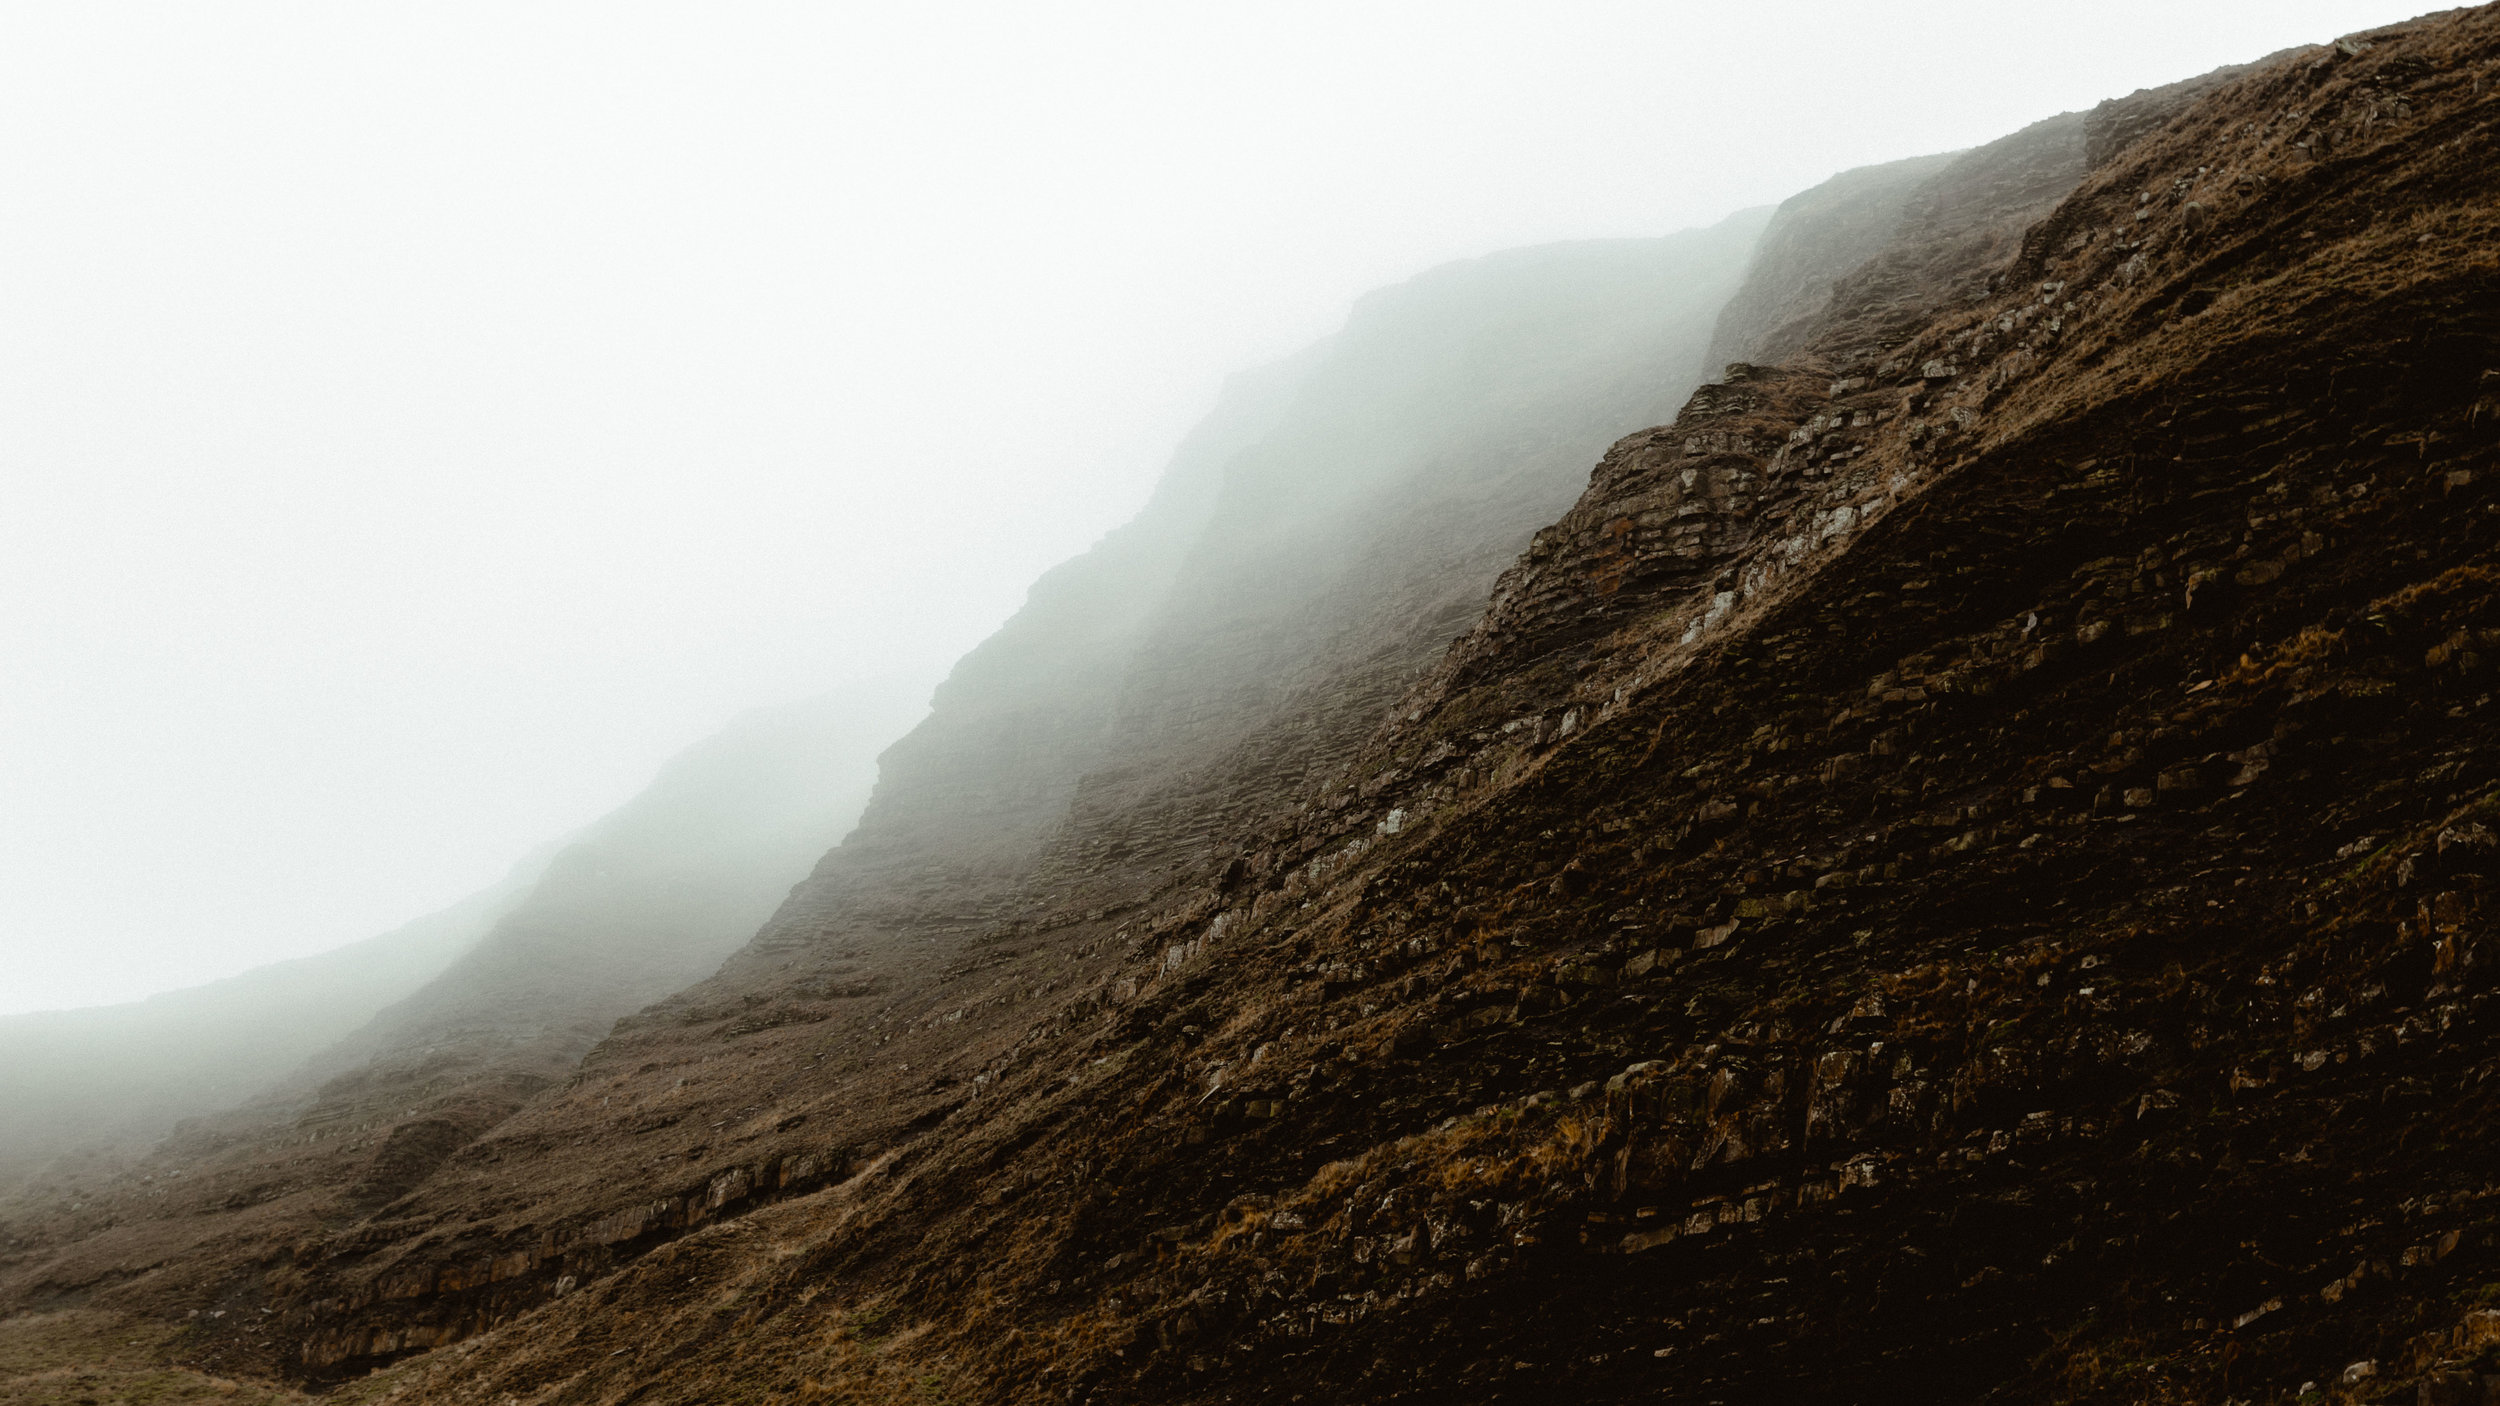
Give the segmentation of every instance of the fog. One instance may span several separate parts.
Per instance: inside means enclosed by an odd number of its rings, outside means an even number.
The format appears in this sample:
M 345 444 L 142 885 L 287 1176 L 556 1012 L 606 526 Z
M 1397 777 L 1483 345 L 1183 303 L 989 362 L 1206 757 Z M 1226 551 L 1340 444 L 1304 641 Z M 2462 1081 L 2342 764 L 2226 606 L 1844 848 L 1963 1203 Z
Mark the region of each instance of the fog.
M 0 1013 L 125 1001 L 374 936 L 462 899 L 643 789 L 663 761 L 743 712 L 898 673 L 925 687 L 1015 608 L 1034 577 L 1125 519 L 1228 375 L 1329 333 L 1359 294 L 1449 260 L 1552 239 L 1659 234 L 1774 202 L 1842 168 L 1981 142 L 2051 113 L 2412 13 L 2412 4 L 2335 0 L 2056 4 L 741 5 L 131 5 L 16 3 L 0 15 Z

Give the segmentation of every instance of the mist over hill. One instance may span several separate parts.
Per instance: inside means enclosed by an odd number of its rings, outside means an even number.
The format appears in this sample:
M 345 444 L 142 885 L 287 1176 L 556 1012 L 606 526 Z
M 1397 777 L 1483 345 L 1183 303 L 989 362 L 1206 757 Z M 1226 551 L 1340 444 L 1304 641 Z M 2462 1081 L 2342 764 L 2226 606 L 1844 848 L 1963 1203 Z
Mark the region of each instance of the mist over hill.
M 327 952 L 121 1006 L 0 1016 L 0 1189 L 0 1194 L 63 1153 L 78 1151 L 106 1160 L 144 1148 L 182 1119 L 222 1110 L 253 1096 L 442 974 L 531 889 L 548 856 L 527 860 L 500 884 L 387 934 Z
M 1965 150 L 1846 172 L 1771 207 L 1659 238 L 1541 245 L 1436 268 L 1359 301 L 1336 336 L 1232 382 L 1135 520 L 1048 574 L 865 777 L 857 713 L 761 715 L 696 750 L 566 851 L 457 960 L 273 1088 L 117 1166 L 63 1167 L 0 1207 L 0 1346 L 40 1376 L 147 1361 L 205 1392 L 223 1375 L 355 1401 L 1336 1402 L 2477 1402 L 2500 1394 L 2492 970 L 2500 496 L 2500 5 L 2381 27 L 2035 122 Z
M 248 1110 L 251 1118 L 298 1114 L 332 1079 L 372 1079 L 374 1062 L 394 1056 L 426 1062 L 449 1046 L 544 1076 L 562 1068 L 617 1017 L 705 975 L 767 916 L 817 857 L 853 825 L 874 783 L 876 752 L 925 710 L 918 685 L 897 679 L 747 715 L 671 760 L 640 795 L 576 835 L 527 860 L 500 884 L 379 938 L 124 1006 L 0 1017 L 0 1193 L 46 1174 L 52 1183 L 93 1180 L 140 1159 L 179 1123 Z

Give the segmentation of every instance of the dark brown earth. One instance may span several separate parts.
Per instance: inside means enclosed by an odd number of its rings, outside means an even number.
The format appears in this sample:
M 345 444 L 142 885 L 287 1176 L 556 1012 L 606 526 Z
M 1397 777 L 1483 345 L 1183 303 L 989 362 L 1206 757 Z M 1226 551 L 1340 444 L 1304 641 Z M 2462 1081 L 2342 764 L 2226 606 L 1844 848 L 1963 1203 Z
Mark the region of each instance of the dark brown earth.
M 576 1069 L 387 1205 L 224 1260 L 186 1249 L 96 1297 L 160 1316 L 196 1291 L 254 1310 L 193 1328 L 179 1353 L 335 1382 L 382 1362 L 405 1399 L 432 1401 L 2221 1401 L 2500 1400 L 2500 1201 L 2490 895 L 2500 875 L 2500 602 L 2500 10 L 2486 6 L 2289 54 L 2211 84 L 2016 135 L 1938 168 L 1885 251 L 1847 271 L 1800 351 L 1697 391 L 1671 425 L 1623 438 L 1426 672 L 1338 668 L 1380 700 L 1279 780 L 1238 759 L 1264 726 L 1347 714 L 1326 692 L 1233 727 L 1201 772 L 1160 732 L 1158 776 L 1092 781 L 1223 812 L 1185 854 L 1123 867 L 1088 811 L 1008 865 L 952 925 L 874 917 L 945 910 L 943 869 L 796 904 L 719 977 L 622 1025 Z M 17 1260 L 19 1296 L 66 1295 L 64 1239 Z

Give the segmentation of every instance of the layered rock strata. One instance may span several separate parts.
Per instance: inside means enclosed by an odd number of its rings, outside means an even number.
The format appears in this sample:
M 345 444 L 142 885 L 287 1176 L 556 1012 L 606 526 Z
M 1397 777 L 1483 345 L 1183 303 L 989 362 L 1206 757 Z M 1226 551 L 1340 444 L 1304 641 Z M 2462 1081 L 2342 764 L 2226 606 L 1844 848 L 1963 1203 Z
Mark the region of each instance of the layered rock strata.
M 2500 1328 L 2477 1294 L 2492 1272 L 2488 878 L 2500 856 L 2490 755 L 2494 475 L 2500 472 L 2500 263 L 2492 255 L 2500 15 L 2480 9 L 2301 51 L 2223 84 L 2115 151 L 1991 270 L 1936 270 L 1934 302 L 1874 286 L 1796 357 L 1703 390 L 1671 426 L 1619 442 L 1576 505 L 1500 580 L 1484 618 L 1299 808 L 1246 831 L 1220 893 L 1172 891 L 1127 921 L 975 947 L 943 996 L 810 1038 L 711 1024 L 722 1063 L 822 1060 L 807 1078 L 732 1076 L 756 1112 L 714 1135 L 756 1166 L 667 1211 L 695 1229 L 608 1274 L 581 1239 L 518 1272 L 470 1352 L 419 1359 L 401 1380 L 420 1393 L 556 1389 L 575 1399 L 955 1395 L 988 1400 L 2287 1400 L 2302 1394 L 2473 1399 Z M 839 1185 L 777 1202 L 759 1193 L 792 1164 L 765 1120 L 825 1091 L 920 1103 L 919 1126 L 848 1158 Z M 413 1296 L 359 1331 L 441 1332 Z M 573 1097 L 632 1086 L 622 1040 Z
M 1674 237 L 1520 250 L 1437 271 L 1366 300 L 1336 338 L 1266 379 L 1193 441 L 1141 521 L 1044 581 L 1026 610 L 956 671 L 927 725 L 893 749 L 864 822 L 721 974 L 620 1025 L 571 1080 L 455 1159 L 439 1204 L 420 1194 L 392 1236 L 343 1239 L 330 1296 L 312 1301 L 305 1365 L 331 1371 L 491 1321 L 552 1256 L 604 1268 L 729 1211 L 836 1181 L 939 1126 L 985 1085 L 979 1064 L 1056 1017 L 1070 989 L 1098 980 L 1153 922 L 1153 903 L 1203 906 L 1239 879 L 1234 846 L 1248 819 L 1288 808 L 1308 777 L 1340 763 L 1472 615 L 1520 540 L 1580 490 L 1591 455 L 1686 394 L 1695 358 L 1767 211 Z M 617 1140 L 608 1157 L 570 1155 L 585 1116 Z M 472 1265 L 483 1248 L 487 1264 L 529 1265 L 524 1285 Z M 518 1226 L 534 1227 L 532 1249 L 505 1248 Z M 633 1203 L 615 1195 L 621 1171 L 644 1193 Z
M 897 770 L 890 847 L 872 821 L 721 975 L 619 1027 L 559 1085 L 451 1152 L 402 1199 L 217 1280 L 254 1328 L 202 1326 L 192 1352 L 343 1375 L 415 1350 L 385 1380 L 417 1399 L 1004 1401 L 2208 1400 L 2479 1392 L 2500 1327 L 2477 1294 L 2492 1272 L 2488 874 L 2500 848 L 2489 767 L 2493 475 L 2500 472 L 2500 264 L 2492 250 L 2500 13 L 2485 8 L 2356 37 L 2157 102 L 2044 124 L 1943 166 L 1868 262 L 1844 273 L 1799 351 L 1697 391 L 1671 425 L 1619 439 L 1446 649 L 1421 642 L 1482 545 L 1399 517 L 1440 473 L 1338 485 L 1243 451 L 1119 666 L 1105 750 L 1023 770 L 1023 808 L 973 838 L 987 868 L 967 885 Z M 1018 753 L 1089 733 L 1018 728 L 1011 698 L 986 723 Z M 1318 648 L 1325 668 L 1279 679 L 1279 661 Z M 1347 556 L 1383 541 L 1405 571 Z
M 371 1063 L 324 1089 L 318 1132 L 245 1126 L 218 1155 L 229 1179 L 290 1192 L 233 1206 L 251 1231 L 213 1218 L 134 1237 L 52 1226 L 17 1258 L 21 1302 L 80 1296 L 143 1307 L 198 1298 L 290 1310 L 279 1334 L 214 1337 L 203 1361 L 332 1372 L 468 1333 L 500 1313 L 557 1245 L 605 1264 L 785 1190 L 814 1188 L 923 1131 L 964 1096 L 957 1078 L 872 1059 L 854 1078 L 824 1080 L 826 1033 L 877 1048 L 953 995 L 963 971 L 1053 933 L 1036 997 L 1067 989 L 1069 962 L 1109 962 L 1107 938 L 1144 897 L 1219 885 L 1236 807 L 1263 814 L 1366 736 L 1378 711 L 1461 629 L 1526 532 L 1567 504 L 1606 441 L 1673 408 L 1766 211 L 1679 236 L 1515 251 L 1436 272 L 1365 301 L 1342 334 L 1292 362 L 1237 381 L 1139 520 L 1038 584 L 1024 613 L 955 671 L 927 724 L 888 751 L 870 812 L 724 973 L 632 1019 L 567 1075 L 599 1028 L 570 1018 L 563 968 L 594 960 L 591 948 L 537 942 L 523 929 L 369 1036 Z M 364 1164 L 296 1163 L 304 1139 L 341 1140 Z M 722 1040 L 763 1055 L 756 1065 L 722 1065 Z M 934 1035 L 978 1046 L 979 1020 Z M 619 912 L 610 942 L 646 915 Z

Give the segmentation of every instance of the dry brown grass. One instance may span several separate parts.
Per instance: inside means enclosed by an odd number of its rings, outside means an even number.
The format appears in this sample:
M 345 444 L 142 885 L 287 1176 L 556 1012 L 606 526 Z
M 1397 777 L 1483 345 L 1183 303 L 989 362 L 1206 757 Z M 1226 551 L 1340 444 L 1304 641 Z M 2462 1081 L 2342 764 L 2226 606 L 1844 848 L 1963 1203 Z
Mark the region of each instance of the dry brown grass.
M 317 1399 L 265 1382 L 241 1382 L 175 1364 L 182 1332 L 178 1325 L 100 1311 L 76 1310 L 16 1316 L 0 1322 L 0 1402 L 10 1406 L 73 1406 L 108 1402 L 147 1406 L 308 1406 Z

